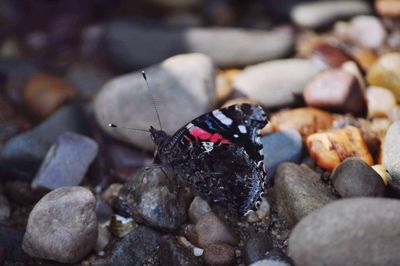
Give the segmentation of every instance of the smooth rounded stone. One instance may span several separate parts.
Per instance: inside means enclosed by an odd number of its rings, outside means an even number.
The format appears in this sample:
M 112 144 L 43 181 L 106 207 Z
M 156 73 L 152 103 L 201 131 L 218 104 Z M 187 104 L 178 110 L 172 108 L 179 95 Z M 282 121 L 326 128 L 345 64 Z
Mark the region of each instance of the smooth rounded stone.
M 277 208 L 279 215 L 285 219 L 289 226 L 295 225 L 299 220 L 315 210 L 322 208 L 323 206 L 336 199 L 328 187 L 324 185 L 320 179 L 320 175 L 304 165 L 299 165 L 292 163 L 284 163 L 279 166 L 274 179 L 275 181 L 274 189 L 276 200 Z
M 162 169 L 162 166 L 154 165 L 141 169 L 132 179 L 127 182 L 119 192 L 118 205 L 118 209 L 128 214 L 136 220 L 152 227 L 166 231 L 175 231 L 187 219 L 187 208 L 190 201 L 190 198 L 182 184 L 179 184 L 177 178 L 171 170 L 166 168 Z
M 267 251 L 271 250 L 273 247 L 273 241 L 271 237 L 267 234 L 265 233 L 261 233 L 257 232 L 250 235 L 249 239 L 245 242 L 244 251 L 244 257 L 246 264 L 247 265 L 251 264 L 264 258 L 265 255 Z
M 117 19 L 110 22 L 106 25 L 103 39 L 103 43 L 105 51 L 113 63 L 122 68 L 128 70 L 136 69 L 155 64 L 167 58 L 178 54 L 191 53 L 201 53 L 209 56 L 215 64 L 221 67 L 225 67 L 243 66 L 286 56 L 292 49 L 294 39 L 292 30 L 278 29 L 272 31 L 243 29 L 235 28 L 219 28 L 177 27 L 161 25 L 147 23 L 130 20 Z M 229 49 L 225 48 L 229 42 Z M 164 45 L 153 45 L 160 43 Z
M 95 197 L 90 191 L 82 187 L 64 187 L 52 191 L 44 196 L 35 206 L 30 214 L 22 246 L 23 250 L 30 256 L 45 259 L 66 263 L 76 263 L 86 256 L 95 245 L 97 240 L 97 220 L 95 210 Z
M 222 222 L 214 213 L 210 212 L 202 216 L 198 221 L 195 226 L 195 231 L 197 235 L 197 242 L 200 247 L 205 248 L 210 245 L 213 244 L 225 243 L 234 246 L 238 245 L 238 240 L 229 227 Z
M 398 101 L 400 100 L 400 81 L 398 77 L 400 76 L 400 53 L 387 53 L 379 58 L 377 62 L 368 69 L 367 76 L 367 80 L 370 85 L 375 86 L 382 87 L 391 90 L 395 95 Z
M 167 133 L 172 134 L 186 123 L 198 116 L 210 110 L 216 103 L 216 95 L 214 86 L 215 68 L 209 57 L 199 54 L 187 54 L 172 57 L 161 63 L 145 70 L 147 75 L 150 91 L 147 88 L 140 71 L 115 78 L 105 84 L 97 96 L 95 104 L 95 113 L 98 124 L 108 133 L 118 139 L 147 150 L 153 150 L 154 146 L 148 133 L 138 132 L 134 133 L 128 130 L 107 127 L 109 123 L 115 123 L 127 127 L 143 129 L 147 130 L 152 125 L 158 127 L 157 117 L 152 102 L 150 92 L 154 97 L 155 101 L 159 103 L 158 108 L 163 128 Z
M 112 75 L 107 71 L 90 64 L 76 63 L 69 68 L 65 76 L 65 80 L 71 84 L 75 89 L 80 96 L 84 98 L 89 98 L 95 95 L 107 81 L 111 79 Z
M 396 98 L 392 92 L 384 88 L 380 87 L 370 86 L 367 90 L 368 114 L 368 116 L 373 117 L 390 117 L 391 113 L 396 107 Z
M 299 108 L 281 111 L 272 115 L 270 119 L 270 123 L 274 131 L 280 131 L 290 129 L 295 129 L 305 138 L 311 134 L 329 129 L 332 125 L 333 121 L 333 116 L 328 112 L 323 111 L 319 109 L 310 107 L 306 107 L 302 108 Z
M 379 175 L 384 183 L 385 186 L 388 186 L 388 183 L 389 175 L 386 170 L 382 164 L 377 164 L 372 166 L 373 170 Z
M 0 172 L 4 175 L 15 176 L 27 180 L 32 180 L 32 179 L 39 168 L 42 161 L 46 155 L 49 149 L 61 134 L 68 131 L 74 132 L 87 135 L 89 131 L 88 129 L 87 122 L 80 108 L 77 104 L 71 104 L 61 108 L 55 113 L 37 126 L 30 130 L 15 136 L 7 141 L 0 155 Z
M 377 11 L 379 15 L 384 16 L 396 18 L 400 17 L 400 3 L 396 0 L 376 0 L 375 3 L 375 8 Z
M 98 151 L 98 144 L 91 138 L 78 134 L 70 132 L 66 132 L 59 136 L 57 140 L 50 148 L 39 170 L 31 184 L 33 189 L 50 190 L 66 186 L 74 186 L 79 185 L 85 176 L 86 172 L 96 156 Z
M 141 266 L 145 264 L 152 257 L 154 253 L 157 249 L 160 243 L 160 233 L 156 231 L 145 226 L 139 226 L 131 231 L 125 236 L 121 239 L 112 247 L 110 256 L 106 260 L 106 265 L 136 266 Z
M 367 16 L 358 16 L 353 18 L 350 22 L 349 29 L 347 35 L 350 39 L 356 42 L 369 49 L 378 49 L 382 45 L 383 45 L 387 36 L 386 31 L 382 23 L 377 17 L 373 16 Z
M 339 19 L 344 18 L 352 17 L 353 16 L 367 14 L 371 12 L 369 5 L 363 1 L 354 1 L 351 0 L 347 1 L 327 1 L 311 2 L 301 3 L 297 5 L 292 9 L 291 14 L 291 19 L 297 24 L 302 27 L 309 28 L 319 28 L 327 25 Z
M 385 186 L 383 181 L 381 177 L 368 164 L 361 160 L 357 158 L 347 158 L 337 167 L 333 170 L 331 177 L 334 187 L 341 197 L 383 197 L 385 190 Z
M 366 96 L 365 96 L 363 91 L 355 76 L 342 70 L 336 69 L 331 69 L 320 74 L 311 80 L 307 85 L 304 91 L 304 101 L 310 106 L 340 112 L 349 112 L 358 115 L 364 114 L 367 108 Z
M 158 252 L 158 256 L 160 263 L 160 265 L 165 266 L 181 266 L 185 265 L 189 266 L 192 265 L 196 266 L 197 265 L 201 265 L 198 260 L 189 249 L 182 246 L 178 243 L 175 237 L 167 235 L 161 238 L 160 247 Z
M 227 244 L 211 244 L 204 249 L 204 252 L 203 257 L 206 265 L 220 266 L 224 266 L 233 265 L 235 261 L 235 251 L 233 247 Z
M 291 258 L 284 254 L 281 250 L 277 249 L 272 249 L 266 253 L 263 259 L 256 262 L 250 265 L 251 266 L 294 266 L 294 264 Z
M 299 162 L 301 158 L 303 144 L 301 135 L 294 129 L 289 129 L 274 133 L 261 138 L 261 141 L 263 145 L 264 159 L 264 164 L 266 172 L 266 184 L 268 184 L 273 177 L 279 165 L 284 162 Z
M 249 98 L 257 99 L 265 108 L 275 108 L 284 107 L 292 105 L 300 98 L 307 83 L 322 70 L 318 65 L 307 59 L 284 59 L 282 60 L 275 60 L 247 67 L 234 79 L 233 86 L 234 88 Z
M 400 133 L 400 121 L 395 121 L 389 128 L 386 134 L 383 146 L 383 164 L 386 169 L 390 175 L 389 184 L 396 188 L 400 188 L 400 137 L 399 139 Z
M 196 196 L 190 205 L 188 212 L 189 217 L 192 222 L 195 223 L 200 219 L 200 217 L 209 212 L 211 212 L 211 208 L 207 202 L 208 201 L 203 200 L 200 196 Z
M 38 72 L 31 75 L 23 89 L 23 94 L 24 100 L 29 109 L 36 115 L 42 118 L 48 117 L 50 115 L 61 106 L 65 102 L 73 99 L 76 95 L 74 88 L 61 79 L 57 77 L 47 74 Z
M 0 222 L 7 222 L 10 217 L 10 204 L 8 200 L 4 195 L 0 194 Z
M 349 157 L 358 157 L 370 165 L 373 165 L 373 158 L 369 151 L 366 143 L 359 129 L 353 126 L 347 126 L 343 128 L 335 129 L 321 133 L 316 133 L 309 136 L 306 141 L 308 152 L 320 167 L 326 170 L 331 171 L 345 159 Z
M 398 249 L 400 242 L 400 230 L 398 223 L 400 216 L 400 202 L 396 199 L 360 198 L 347 199 L 339 200 L 330 204 L 319 210 L 312 213 L 300 221 L 292 231 L 289 240 L 288 254 L 293 260 L 297 266 L 338 265 L 346 266 L 363 265 L 397 265 L 400 260 L 400 256 Z

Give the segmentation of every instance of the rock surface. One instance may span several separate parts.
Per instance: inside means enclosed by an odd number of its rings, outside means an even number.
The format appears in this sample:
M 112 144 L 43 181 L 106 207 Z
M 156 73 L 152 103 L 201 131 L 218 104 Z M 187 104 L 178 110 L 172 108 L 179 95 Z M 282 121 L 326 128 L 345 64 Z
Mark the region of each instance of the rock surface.
M 368 116 L 373 117 L 390 117 L 392 112 L 396 107 L 396 99 L 393 93 L 385 88 L 372 86 L 367 89 L 368 111 Z
M 152 150 L 154 146 L 148 133 L 138 132 L 134 134 L 128 130 L 112 128 L 107 127 L 109 123 L 114 123 L 129 127 L 148 130 L 151 125 L 158 127 L 157 117 L 151 100 L 150 93 L 154 96 L 155 101 L 160 103 L 158 105 L 160 118 L 166 132 L 172 134 L 191 120 L 213 108 L 216 102 L 216 95 L 214 85 L 215 71 L 214 66 L 209 57 L 199 54 L 187 54 L 172 57 L 161 63 L 145 70 L 147 75 L 150 91 L 146 88 L 146 84 L 140 72 L 129 74 L 115 78 L 105 84 L 97 96 L 95 104 L 95 115 L 100 126 L 108 133 L 120 140 L 128 142 L 138 147 L 148 150 Z
M 339 200 L 330 204 L 319 210 L 312 213 L 300 221 L 293 230 L 290 236 L 288 254 L 298 266 L 340 265 L 344 266 L 363 265 L 397 265 L 400 260 L 400 255 L 397 248 L 400 244 L 400 229 L 397 222 L 400 218 L 400 201 L 391 199 L 355 198 L 353 199 Z
M 348 33 L 348 37 L 352 40 L 358 43 L 367 48 L 372 49 L 378 49 L 384 42 L 386 38 L 386 31 L 380 20 L 374 16 L 357 16 L 352 19 L 350 23 L 350 28 Z
M 95 246 L 97 239 L 97 220 L 95 212 L 95 197 L 90 191 L 82 187 L 64 187 L 52 191 L 44 196 L 35 206 L 30 214 L 22 246 L 25 252 L 31 256 L 66 263 L 74 263 L 80 261 Z
M 233 264 L 235 260 L 235 252 L 234 248 L 229 245 L 225 244 L 211 244 L 205 248 L 203 256 L 204 260 L 207 265 L 233 265 Z
M 211 208 L 208 203 L 199 196 L 195 196 L 195 197 L 190 205 L 188 212 L 189 217 L 192 222 L 195 223 L 205 214 L 209 212 L 211 212 Z
M 173 236 L 165 236 L 161 238 L 160 248 L 158 254 L 159 259 L 161 266 L 178 266 L 185 265 L 189 266 L 191 265 L 195 266 L 197 265 L 201 265 L 194 255 L 190 251 L 190 250 L 180 245 Z
M 400 121 L 395 121 L 389 128 L 386 134 L 384 143 L 383 148 L 383 162 L 384 166 L 389 173 L 391 177 L 388 183 L 397 188 L 400 188 L 400 137 L 399 139 L 400 133 Z

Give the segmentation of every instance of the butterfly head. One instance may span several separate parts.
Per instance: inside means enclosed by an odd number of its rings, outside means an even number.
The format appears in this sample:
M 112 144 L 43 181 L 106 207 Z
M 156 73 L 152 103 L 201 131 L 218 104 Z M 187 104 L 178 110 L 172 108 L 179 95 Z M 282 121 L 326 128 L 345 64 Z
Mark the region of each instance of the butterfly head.
M 165 131 L 156 129 L 155 128 L 151 126 L 149 132 L 150 130 L 150 135 L 153 142 L 158 146 L 159 146 L 163 143 L 169 139 L 169 137 Z

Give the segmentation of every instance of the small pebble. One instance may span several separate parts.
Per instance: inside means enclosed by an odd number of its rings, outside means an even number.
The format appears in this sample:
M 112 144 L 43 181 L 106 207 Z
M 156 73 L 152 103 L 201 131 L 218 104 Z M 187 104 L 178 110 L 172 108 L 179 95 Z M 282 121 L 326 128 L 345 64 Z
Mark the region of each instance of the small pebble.
M 388 172 L 391 178 L 389 180 L 389 184 L 395 188 L 400 189 L 400 137 L 399 139 L 400 133 L 400 121 L 395 121 L 389 128 L 386 134 L 384 143 L 383 148 L 383 164 L 385 168 Z
M 400 5 L 399 1 L 395 0 L 375 0 L 375 7 L 379 15 L 384 16 L 395 18 L 396 18 L 400 17 Z
M 379 174 L 383 181 L 386 187 L 387 185 L 388 187 L 388 179 L 391 177 L 389 177 L 387 172 L 383 165 L 379 164 L 375 165 L 372 166 L 372 167 L 376 172 L 377 173 Z
M 115 205 L 117 201 L 119 192 L 123 185 L 119 183 L 113 183 L 103 192 L 101 196 L 104 201 L 111 207 L 113 208 Z
M 196 196 L 190 205 L 188 212 L 189 217 L 192 222 L 195 223 L 205 214 L 209 212 L 211 212 L 211 208 L 207 202 L 200 197 L 198 196 Z
M 379 18 L 373 16 L 369 16 L 363 15 L 365 16 L 358 16 L 353 18 L 350 23 L 349 30 L 347 33 L 349 38 L 354 41 L 369 49 L 378 49 L 384 42 L 386 38 L 386 31 Z
M 235 252 L 234 248 L 229 245 L 225 244 L 212 244 L 208 246 L 207 246 L 204 251 L 203 257 L 206 264 L 207 265 L 224 266 L 233 265 L 235 260 Z
M 311 58 L 314 60 L 323 64 L 328 68 L 329 67 L 335 68 L 339 67 L 344 63 L 350 59 L 345 53 L 338 48 L 331 45 L 327 43 L 319 43 L 314 47 L 313 48 Z
M 367 89 L 368 109 L 368 117 L 389 117 L 393 109 L 396 108 L 396 98 L 392 92 L 384 88 L 371 86 Z
M 100 252 L 104 250 L 111 240 L 111 235 L 106 226 L 98 224 L 98 233 L 97 240 L 96 244 L 94 248 L 95 251 Z

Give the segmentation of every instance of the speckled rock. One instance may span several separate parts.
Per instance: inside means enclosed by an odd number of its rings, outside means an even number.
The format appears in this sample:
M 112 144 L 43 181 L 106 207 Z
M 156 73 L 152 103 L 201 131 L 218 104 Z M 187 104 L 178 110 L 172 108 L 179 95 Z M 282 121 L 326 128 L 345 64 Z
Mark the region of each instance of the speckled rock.
M 320 67 L 309 60 L 303 59 L 286 59 L 282 60 L 276 60 L 263 63 L 245 68 L 234 80 L 233 87 L 248 97 L 256 99 L 261 102 L 261 104 L 267 108 L 275 108 L 292 105 L 297 101 L 297 97 L 301 98 L 302 93 L 305 86 L 311 79 L 321 71 Z
M 187 54 L 172 57 L 161 63 L 145 70 L 146 72 L 150 89 L 158 106 L 163 128 L 167 133 L 172 134 L 189 121 L 213 108 L 216 102 L 216 95 L 214 86 L 215 68 L 209 57 L 199 54 Z M 147 150 L 153 150 L 154 146 L 148 133 L 140 131 L 132 135 L 132 131 L 107 127 L 109 123 L 119 124 L 123 126 L 148 130 L 151 125 L 158 127 L 157 117 L 145 82 L 140 71 L 115 78 L 105 84 L 97 96 L 95 104 L 95 113 L 97 121 L 103 129 L 116 138 Z
M 392 266 L 397 265 L 400 260 L 400 255 L 397 248 L 400 244 L 400 229 L 397 224 L 400 218 L 400 201 L 393 199 L 359 198 L 351 199 L 339 200 L 328 205 L 319 210 L 312 213 L 300 221 L 292 231 L 289 240 L 288 254 L 294 261 L 296 266 L 339 265 L 345 266 L 364 265 L 369 265 L 373 266 L 384 265 Z
M 320 179 L 320 174 L 316 173 L 306 166 L 302 165 L 297 165 L 293 163 L 283 163 L 278 168 L 275 178 L 274 192 L 275 192 L 278 213 L 292 226 L 301 219 L 313 211 L 322 208 L 323 206 L 336 199 L 328 187 L 324 185 Z
M 205 261 L 206 265 L 221 266 L 226 266 L 233 265 L 235 260 L 235 252 L 234 248 L 227 244 L 211 244 L 205 248 L 203 256 Z
M 66 263 L 74 263 L 80 261 L 95 246 L 97 238 L 97 220 L 95 212 L 95 198 L 90 191 L 82 187 L 64 187 L 52 191 L 44 196 L 35 206 L 30 214 L 22 246 L 25 252 L 31 256 Z
M 389 173 L 391 177 L 388 183 L 396 188 L 400 189 L 400 137 L 399 139 L 400 133 L 400 121 L 395 121 L 389 128 L 386 134 L 384 143 L 383 148 L 383 162 L 384 166 Z

